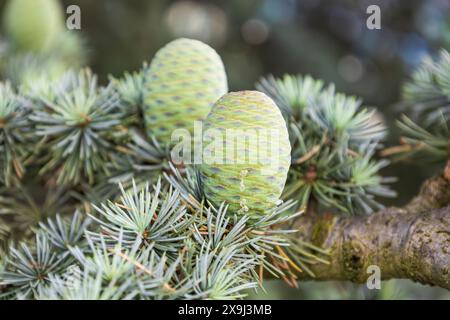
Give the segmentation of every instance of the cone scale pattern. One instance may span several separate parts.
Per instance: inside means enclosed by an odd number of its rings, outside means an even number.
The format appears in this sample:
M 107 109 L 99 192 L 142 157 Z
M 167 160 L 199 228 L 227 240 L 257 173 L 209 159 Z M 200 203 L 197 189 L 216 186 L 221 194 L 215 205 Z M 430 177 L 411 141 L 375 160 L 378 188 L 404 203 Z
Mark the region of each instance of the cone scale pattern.
M 285 184 L 291 160 L 290 154 L 291 148 L 286 124 L 279 109 L 273 101 L 263 93 L 256 91 L 244 91 L 240 92 L 232 92 L 223 96 L 214 106 L 204 123 L 204 155 L 214 154 L 209 158 L 204 158 L 202 164 L 198 165 L 206 198 L 215 205 L 219 205 L 223 202 L 227 203 L 231 212 L 239 214 L 246 214 L 250 216 L 261 215 L 276 207 Z M 210 148 L 210 145 L 219 146 L 224 148 Z M 216 143 L 211 142 L 214 135 Z
M 200 41 L 182 38 L 171 42 L 158 51 L 151 64 L 148 74 L 144 97 L 144 116 L 146 124 L 147 133 L 154 136 L 161 145 L 170 145 L 171 134 L 175 129 L 183 128 L 193 132 L 194 121 L 202 121 L 208 114 L 213 104 L 228 90 L 225 70 L 221 59 L 215 50 Z

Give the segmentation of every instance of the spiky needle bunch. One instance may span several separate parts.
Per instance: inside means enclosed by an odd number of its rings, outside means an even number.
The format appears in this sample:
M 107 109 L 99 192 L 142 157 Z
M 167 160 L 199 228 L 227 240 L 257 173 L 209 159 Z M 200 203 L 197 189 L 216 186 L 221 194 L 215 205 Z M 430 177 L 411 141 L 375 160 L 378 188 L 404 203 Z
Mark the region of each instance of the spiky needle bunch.
M 16 94 L 10 84 L 8 83 L 0 83 L 0 183 L 10 186 L 13 179 L 20 179 L 24 174 L 24 162 L 26 158 L 30 153 L 27 149 L 27 143 L 29 143 L 31 138 L 28 116 L 30 109 L 25 105 L 25 101 L 21 100 L 20 96 Z
M 389 179 L 381 177 L 378 171 L 386 165 L 386 161 L 375 160 L 373 156 L 385 134 L 385 129 L 374 110 L 361 107 L 361 101 L 357 98 L 336 93 L 332 85 L 325 87 L 321 81 L 317 81 L 308 76 L 293 76 L 287 75 L 280 79 L 270 76 L 261 80 L 256 87 L 273 98 L 281 108 L 288 124 L 292 148 L 292 163 L 284 195 L 287 199 L 293 197 L 299 200 L 300 205 L 314 209 L 318 207 L 337 209 L 344 213 L 370 212 L 382 206 L 373 197 L 378 196 L 393 196 L 393 192 L 384 185 Z
M 443 49 L 435 60 L 430 57 L 425 57 L 418 69 L 414 72 L 410 81 L 403 86 L 403 108 L 410 116 L 402 115 L 400 120 L 397 122 L 404 135 L 401 139 L 401 145 L 384 150 L 386 155 L 394 155 L 398 158 L 402 159 L 411 157 L 429 161 L 442 162 L 450 158 L 450 54 Z
M 72 74 L 69 86 L 63 90 L 55 92 L 53 101 L 42 97 L 42 107 L 37 106 L 30 118 L 37 130 L 36 134 L 45 140 L 45 155 L 43 159 L 46 163 L 41 169 L 41 173 L 56 172 L 57 184 L 75 184 L 85 180 L 93 184 L 95 174 L 102 172 L 108 173 L 108 167 L 104 164 L 113 161 L 112 155 L 114 150 L 113 140 L 120 124 L 121 114 L 118 97 L 112 90 L 111 86 L 103 88 L 98 86 L 96 77 L 88 69 Z M 58 90 L 58 85 L 53 89 Z
M 104 177 L 95 187 L 90 189 L 91 200 L 98 203 L 105 199 L 112 198 L 117 195 L 117 189 L 114 185 L 121 183 L 128 189 L 131 185 L 132 178 L 138 186 L 143 186 L 149 182 L 156 182 L 162 171 L 169 169 L 168 162 L 170 158 L 170 151 L 166 148 L 162 147 L 158 141 L 152 136 L 148 137 L 145 128 L 143 114 L 144 105 L 143 101 L 144 95 L 144 87 L 148 79 L 148 66 L 145 62 L 142 67 L 138 72 L 130 73 L 126 72 L 121 78 L 110 77 L 110 84 L 119 100 L 119 106 L 121 113 L 120 130 L 121 134 L 116 136 L 115 143 L 115 147 L 117 155 L 115 158 L 115 165 L 110 168 L 110 174 Z

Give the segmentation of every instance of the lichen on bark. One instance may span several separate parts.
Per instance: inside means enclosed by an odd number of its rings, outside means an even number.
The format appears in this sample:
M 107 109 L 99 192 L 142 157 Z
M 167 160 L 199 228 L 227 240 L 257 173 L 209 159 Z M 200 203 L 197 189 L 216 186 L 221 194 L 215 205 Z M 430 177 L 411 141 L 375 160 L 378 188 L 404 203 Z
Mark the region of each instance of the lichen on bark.
M 370 275 L 366 270 L 371 264 L 380 267 L 382 279 L 407 278 L 424 284 L 439 286 L 450 290 L 450 180 L 446 172 L 450 172 L 450 160 L 442 173 L 424 182 L 418 195 L 402 208 L 390 207 L 370 215 L 351 217 L 308 212 L 306 215 L 298 217 L 293 226 L 298 230 L 298 237 L 305 241 L 309 241 L 329 251 L 329 258 L 330 264 L 314 264 L 311 269 L 314 273 L 314 280 L 347 280 L 359 283 L 365 283 Z M 313 278 L 306 273 L 298 273 L 298 279 L 304 280 Z

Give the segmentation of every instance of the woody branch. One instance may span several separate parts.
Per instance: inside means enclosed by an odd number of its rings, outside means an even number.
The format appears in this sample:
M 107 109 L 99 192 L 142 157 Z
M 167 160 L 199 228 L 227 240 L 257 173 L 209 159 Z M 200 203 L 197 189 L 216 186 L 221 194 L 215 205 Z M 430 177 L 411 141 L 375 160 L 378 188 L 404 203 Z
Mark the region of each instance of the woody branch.
M 444 171 L 439 175 L 425 181 L 418 195 L 402 208 L 392 207 L 384 209 L 371 215 L 351 217 L 341 216 L 332 216 L 325 214 L 307 214 L 298 218 L 294 223 L 300 238 L 330 251 L 329 265 L 319 263 L 312 266 L 314 278 L 304 272 L 297 275 L 299 280 L 347 280 L 358 283 L 365 283 L 369 275 L 367 271 L 368 266 L 375 265 L 380 268 L 382 279 L 405 278 L 424 284 L 438 286 L 450 290 L 450 160 Z

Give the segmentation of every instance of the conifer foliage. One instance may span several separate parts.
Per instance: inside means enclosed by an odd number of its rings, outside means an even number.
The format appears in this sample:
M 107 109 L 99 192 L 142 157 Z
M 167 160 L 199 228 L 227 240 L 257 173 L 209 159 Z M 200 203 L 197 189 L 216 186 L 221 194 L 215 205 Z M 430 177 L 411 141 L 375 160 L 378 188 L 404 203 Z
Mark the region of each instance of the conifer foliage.
M 257 91 L 228 92 L 225 70 L 219 55 L 209 46 L 196 40 L 178 39 L 168 44 L 138 71 L 100 83 L 90 68 L 82 68 L 85 56 L 83 41 L 60 30 L 60 21 L 47 21 L 39 37 L 26 38 L 28 27 L 8 20 L 8 36 L 0 87 L 0 297 L 10 299 L 243 299 L 249 290 L 263 288 L 263 274 L 270 274 L 295 286 L 298 272 L 312 273 L 308 265 L 327 262 L 327 251 L 296 239 L 295 230 L 288 229 L 289 222 L 307 210 L 309 215 L 325 209 L 341 214 L 370 213 L 380 207 L 379 197 L 395 195 L 385 184 L 392 180 L 379 174 L 388 161 L 375 158 L 387 131 L 374 110 L 364 107 L 359 99 L 335 92 L 334 87 L 307 76 L 264 77 L 256 86 Z M 172 163 L 170 134 L 176 129 L 192 130 L 193 121 L 203 121 L 205 127 L 219 130 L 273 128 L 280 140 L 278 152 L 261 163 L 205 164 Z M 408 136 L 404 141 L 413 150 L 419 144 L 436 156 L 448 158 L 448 148 L 449 80 L 450 56 L 444 51 L 437 62 L 427 61 L 405 88 L 405 102 L 420 104 L 412 107 L 436 133 L 420 127 L 405 116 L 400 124 Z M 30 24 L 58 8 L 48 4 L 35 12 L 27 10 Z M 230 160 L 240 160 L 241 151 L 260 155 L 264 147 L 245 144 Z M 6 12 L 10 15 L 22 10 L 30 0 L 14 0 Z M 221 146 L 233 145 L 231 140 L 224 139 Z
M 362 106 L 362 102 L 358 98 L 335 92 L 333 85 L 326 86 L 322 81 L 315 80 L 309 76 L 296 76 L 286 75 L 280 79 L 269 76 L 260 80 L 255 87 L 273 98 L 283 111 L 288 125 L 292 148 L 292 162 L 289 179 L 284 194 L 285 198 L 296 198 L 301 206 L 306 207 L 311 204 L 317 207 L 333 208 L 341 212 L 352 214 L 370 212 L 381 207 L 375 196 L 392 196 L 396 195 L 385 185 L 393 179 L 380 176 L 379 170 L 387 165 L 387 160 L 375 160 L 374 155 L 386 133 L 385 128 L 377 116 L 376 111 Z
M 420 66 L 413 74 L 410 81 L 403 85 L 401 106 L 405 112 L 397 123 L 403 134 L 401 141 L 401 145 L 387 150 L 388 154 L 392 153 L 401 159 L 408 158 L 413 158 L 428 161 L 443 162 L 450 157 L 450 54 L 442 49 L 438 56 L 434 58 L 428 56 L 424 58 Z

